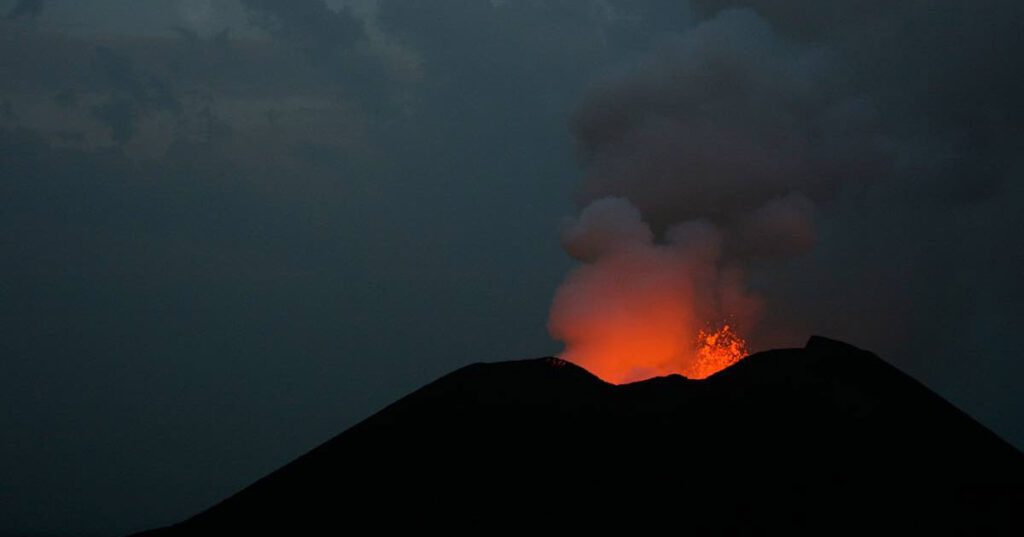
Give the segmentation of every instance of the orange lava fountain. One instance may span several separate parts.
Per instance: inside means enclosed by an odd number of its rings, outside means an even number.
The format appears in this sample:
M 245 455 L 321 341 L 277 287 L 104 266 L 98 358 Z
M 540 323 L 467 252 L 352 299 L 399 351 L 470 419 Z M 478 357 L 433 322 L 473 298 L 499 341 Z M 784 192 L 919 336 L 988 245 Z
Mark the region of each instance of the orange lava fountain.
M 678 323 L 656 322 L 674 318 L 670 315 L 657 316 L 644 323 L 630 323 L 621 318 L 614 319 L 618 329 L 584 333 L 588 337 L 573 341 L 560 356 L 564 360 L 578 364 L 604 380 L 614 384 L 623 384 L 671 374 L 679 374 L 691 379 L 704 379 L 742 360 L 748 353 L 746 341 L 726 323 L 716 330 L 696 329 L 696 335 L 687 335 Z
M 743 359 L 748 353 L 746 342 L 727 325 L 714 332 L 699 330 L 697 341 L 698 346 L 695 359 L 682 374 L 690 379 L 703 379 L 736 363 Z

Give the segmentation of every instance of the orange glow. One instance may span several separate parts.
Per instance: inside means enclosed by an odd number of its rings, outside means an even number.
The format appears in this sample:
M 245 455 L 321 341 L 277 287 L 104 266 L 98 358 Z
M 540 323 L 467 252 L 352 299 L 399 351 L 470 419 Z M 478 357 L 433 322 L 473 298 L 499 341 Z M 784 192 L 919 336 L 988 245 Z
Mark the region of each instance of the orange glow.
M 698 334 L 696 359 L 688 367 L 683 374 L 689 378 L 698 379 L 706 378 L 738 362 L 748 354 L 746 342 L 726 324 L 721 329 L 712 332 L 700 330 Z
M 662 241 L 656 241 L 654 232 L 642 221 L 640 212 L 625 199 L 610 198 L 591 203 L 563 233 L 563 245 L 581 264 L 573 269 L 556 291 L 547 325 L 553 338 L 566 344 L 560 358 L 578 364 L 609 383 L 621 384 L 673 374 L 702 379 L 739 361 L 747 353 L 746 344 L 733 328 L 753 326 L 761 307 L 761 299 L 745 290 L 740 269 L 721 263 L 722 232 L 710 223 L 701 220 L 679 223 L 666 230 Z M 730 324 L 709 324 L 729 319 Z
M 649 325 L 638 325 L 635 320 L 622 318 L 621 330 L 611 329 L 603 333 L 573 343 L 560 355 L 563 359 L 579 364 L 607 382 L 618 384 L 633 382 L 664 375 L 679 374 L 692 379 L 703 379 L 738 362 L 748 354 L 746 342 L 727 324 L 714 331 L 698 330 L 696 337 L 681 324 L 670 323 L 673 316 L 664 316 Z

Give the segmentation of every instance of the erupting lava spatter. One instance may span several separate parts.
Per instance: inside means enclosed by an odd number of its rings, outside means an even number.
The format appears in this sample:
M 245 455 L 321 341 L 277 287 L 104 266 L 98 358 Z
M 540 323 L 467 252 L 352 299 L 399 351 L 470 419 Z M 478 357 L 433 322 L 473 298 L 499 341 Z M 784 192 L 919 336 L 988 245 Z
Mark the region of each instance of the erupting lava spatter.
M 674 224 L 658 239 L 637 208 L 622 198 L 607 198 L 590 203 L 574 221 L 568 221 L 562 232 L 563 247 L 582 264 L 575 267 L 556 291 L 547 325 L 553 338 L 566 344 L 560 358 L 580 365 L 609 383 L 622 384 L 675 373 L 694 379 L 704 378 L 739 361 L 747 353 L 746 344 L 734 329 L 753 327 L 761 310 L 761 299 L 745 288 L 742 270 L 723 260 L 723 231 L 703 219 Z
M 582 366 L 605 381 L 615 384 L 631 383 L 654 377 L 677 374 L 693 379 L 704 379 L 739 362 L 748 355 L 747 342 L 726 323 L 716 330 L 698 329 L 696 337 L 684 335 L 685 331 L 667 332 L 664 326 L 644 326 L 651 331 L 640 331 L 624 322 L 620 330 L 609 330 L 575 344 L 570 344 L 560 357 L 565 360 Z
M 738 362 L 748 354 L 746 342 L 726 324 L 717 331 L 700 330 L 698 334 L 696 359 L 682 374 L 688 378 L 697 379 L 703 379 Z

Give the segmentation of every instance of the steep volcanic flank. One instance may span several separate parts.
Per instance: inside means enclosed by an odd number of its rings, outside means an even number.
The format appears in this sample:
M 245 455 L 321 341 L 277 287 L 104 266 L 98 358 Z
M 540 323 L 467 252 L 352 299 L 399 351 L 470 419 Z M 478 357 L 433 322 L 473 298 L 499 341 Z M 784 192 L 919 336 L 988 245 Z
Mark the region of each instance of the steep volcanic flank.
M 1024 455 L 939 397 L 872 354 L 816 336 L 804 348 L 762 352 L 702 381 L 672 375 L 620 386 L 608 384 L 575 365 L 553 358 L 466 366 L 417 391 L 203 513 L 181 523 L 146 535 L 326 534 L 371 533 L 396 529 L 472 530 L 486 534 L 516 529 L 523 531 L 675 528 L 684 533 L 736 533 L 784 530 L 822 533 L 912 531 L 916 533 L 1021 534 L 1024 501 Z

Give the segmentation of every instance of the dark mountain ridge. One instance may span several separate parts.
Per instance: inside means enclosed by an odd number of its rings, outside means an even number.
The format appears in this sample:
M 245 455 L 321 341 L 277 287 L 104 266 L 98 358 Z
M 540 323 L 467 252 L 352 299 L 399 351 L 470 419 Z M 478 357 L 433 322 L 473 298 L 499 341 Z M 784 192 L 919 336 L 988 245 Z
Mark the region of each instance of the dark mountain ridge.
M 913 379 L 872 354 L 840 342 L 813 336 L 804 348 L 761 352 L 703 381 L 672 375 L 624 385 L 610 385 L 576 365 L 554 358 L 468 365 L 423 387 L 213 507 L 177 525 L 143 534 L 153 536 L 275 533 L 292 535 L 421 529 L 485 532 L 549 530 L 586 531 L 619 529 L 634 532 L 676 527 L 690 533 L 740 534 L 773 531 L 839 533 L 911 531 L 944 534 L 1024 534 L 1024 455 Z

